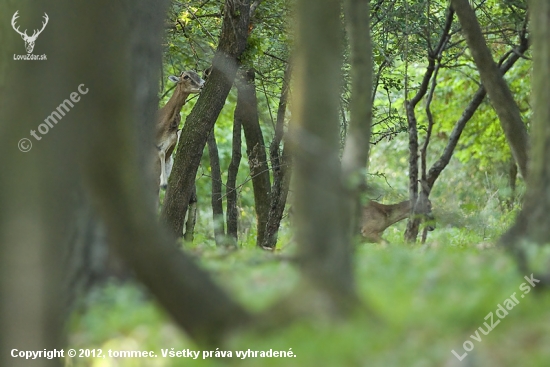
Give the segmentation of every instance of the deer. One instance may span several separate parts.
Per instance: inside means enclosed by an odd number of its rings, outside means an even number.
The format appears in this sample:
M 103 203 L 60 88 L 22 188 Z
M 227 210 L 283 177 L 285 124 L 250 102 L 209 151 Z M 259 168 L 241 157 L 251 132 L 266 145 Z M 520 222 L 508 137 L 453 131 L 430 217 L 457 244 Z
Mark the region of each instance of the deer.
M 371 200 L 368 204 L 364 206 L 362 210 L 361 231 L 362 236 L 366 238 L 368 242 L 382 243 L 387 244 L 388 242 L 381 237 L 382 233 L 390 226 L 404 219 L 409 217 L 412 208 L 410 199 L 396 204 L 386 205 Z M 428 223 L 427 230 L 432 232 L 435 228 L 435 218 L 432 212 L 431 203 L 428 199 L 426 207 L 423 211 L 423 214 Z
M 156 166 L 156 173 L 160 180 L 159 186 L 164 190 L 167 186 L 167 182 L 173 166 L 173 159 L 172 154 L 179 139 L 181 132 L 178 128 L 181 120 L 180 112 L 189 95 L 193 93 L 200 93 L 205 82 L 195 71 L 183 71 L 178 77 L 171 75 L 168 79 L 176 84 L 175 90 L 168 102 L 157 112 L 156 133 L 155 141 L 158 152 L 158 160 Z
M 42 29 L 38 30 L 34 30 L 33 34 L 30 36 L 27 35 L 27 29 L 23 32 L 19 31 L 19 26 L 16 27 L 16 20 L 19 16 L 17 10 L 12 18 L 11 23 L 13 29 L 19 34 L 20 34 L 25 43 L 25 47 L 28 54 L 32 53 L 34 48 L 36 39 L 42 32 L 45 28 L 48 23 L 49 19 L 48 15 L 44 12 L 44 21 L 42 24 Z

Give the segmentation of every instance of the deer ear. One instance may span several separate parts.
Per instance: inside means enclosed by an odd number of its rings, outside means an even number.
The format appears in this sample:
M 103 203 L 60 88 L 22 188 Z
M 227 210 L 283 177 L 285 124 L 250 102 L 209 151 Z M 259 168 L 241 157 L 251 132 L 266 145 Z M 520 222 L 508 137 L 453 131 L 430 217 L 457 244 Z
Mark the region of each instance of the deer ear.
M 168 77 L 169 81 L 170 79 L 171 81 L 176 83 L 179 82 L 179 78 L 175 76 L 172 75 Z

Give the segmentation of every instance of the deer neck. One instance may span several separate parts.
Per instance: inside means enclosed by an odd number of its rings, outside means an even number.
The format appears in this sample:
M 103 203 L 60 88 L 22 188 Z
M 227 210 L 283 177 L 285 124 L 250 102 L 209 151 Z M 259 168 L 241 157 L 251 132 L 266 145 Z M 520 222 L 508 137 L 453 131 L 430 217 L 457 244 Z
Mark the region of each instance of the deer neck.
M 175 114 L 180 112 L 183 106 L 186 102 L 186 100 L 190 93 L 182 91 L 178 86 L 175 91 L 169 100 L 163 108 L 169 115 L 172 119 Z
M 388 216 L 389 226 L 404 219 L 409 217 L 411 206 L 410 199 L 396 204 L 389 205 L 387 210 Z

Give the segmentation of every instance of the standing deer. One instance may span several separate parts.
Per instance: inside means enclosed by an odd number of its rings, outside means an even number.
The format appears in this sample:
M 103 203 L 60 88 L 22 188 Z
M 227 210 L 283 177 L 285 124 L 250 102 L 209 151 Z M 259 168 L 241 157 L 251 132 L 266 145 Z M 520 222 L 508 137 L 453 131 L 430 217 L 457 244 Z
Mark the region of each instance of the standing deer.
M 388 243 L 381 236 L 384 230 L 390 226 L 404 219 L 409 217 L 411 210 L 411 204 L 410 199 L 396 204 L 389 205 L 381 204 L 372 200 L 363 208 L 361 224 L 361 233 L 369 242 L 384 243 Z M 432 232 L 435 228 L 435 219 L 432 212 L 431 202 L 428 199 L 426 207 L 423 211 L 423 214 L 429 223 L 427 229 Z
M 169 80 L 177 83 L 173 94 L 165 106 L 160 109 L 157 113 L 156 136 L 155 140 L 158 151 L 158 161 L 156 165 L 155 164 L 157 177 L 160 177 L 160 187 L 164 189 L 167 185 L 167 181 L 171 171 L 173 163 L 172 154 L 182 131 L 177 129 L 181 120 L 180 112 L 190 93 L 199 93 L 204 85 L 204 81 L 195 71 L 183 71 L 179 77 L 174 76 L 170 76 Z
M 16 27 L 16 20 L 19 16 L 18 15 L 18 11 L 16 11 L 13 16 L 11 22 L 12 27 L 17 33 L 21 35 L 25 43 L 25 47 L 28 54 L 32 53 L 35 45 L 35 42 L 38 36 L 43 31 L 47 24 L 49 19 L 47 14 L 45 13 L 43 17 L 44 21 L 42 25 L 42 29 L 38 30 L 34 30 L 33 34 L 30 36 L 27 35 L 26 30 L 23 32 L 19 31 L 19 26 Z

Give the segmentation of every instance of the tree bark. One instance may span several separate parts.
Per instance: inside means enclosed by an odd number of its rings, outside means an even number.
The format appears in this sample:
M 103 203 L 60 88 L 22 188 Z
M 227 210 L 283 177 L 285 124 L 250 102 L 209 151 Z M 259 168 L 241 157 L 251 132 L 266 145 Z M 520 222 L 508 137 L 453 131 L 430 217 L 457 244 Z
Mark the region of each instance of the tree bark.
M 148 92 L 145 116 L 154 116 L 156 107 L 154 87 L 134 88 L 136 66 L 128 64 L 145 62 L 133 58 L 129 9 L 134 9 L 137 3 L 147 9 L 150 36 L 143 38 L 139 47 L 152 48 L 159 63 L 164 4 L 152 1 L 114 3 L 101 0 L 97 2 L 60 2 L 50 6 L 47 14 L 58 22 L 36 47 L 43 47 L 49 55 L 63 55 L 54 63 L 13 63 L 8 75 L 10 95 L 6 95 L 6 108 L 1 110 L 0 160 L 5 173 L 0 178 L 0 230 L 1 252 L 0 342 L 25 350 L 59 349 L 63 347 L 63 322 L 66 314 L 60 304 L 66 296 L 67 264 L 63 261 L 71 250 L 70 232 L 75 228 L 68 228 L 77 209 L 71 197 L 82 190 L 81 181 L 106 228 L 110 244 L 174 319 L 198 343 L 216 343 L 233 329 L 247 324 L 250 315 L 233 301 L 185 254 L 174 247 L 174 239 L 158 227 L 153 205 L 150 177 L 146 177 L 144 159 L 138 152 L 153 147 L 153 121 L 136 120 L 138 93 Z M 15 150 L 15 143 L 33 129 L 78 87 L 87 91 L 59 123 L 35 145 L 33 152 L 23 153 Z M 28 365 L 24 359 L 12 359 L 3 349 L 8 345 L 2 344 L 1 364 L 13 366 Z M 61 360 L 40 359 L 35 365 L 58 366 Z M 148 138 L 138 130 L 149 123 L 151 133 Z M 67 12 L 88 15 L 78 18 L 66 16 Z
M 250 4 L 250 0 L 226 0 L 224 7 L 224 16 L 218 49 L 213 61 L 213 68 L 208 80 L 193 109 L 187 118 L 178 144 L 181 147 L 176 153 L 172 175 L 176 176 L 168 184 L 164 205 L 162 211 L 162 217 L 174 235 L 181 237 L 183 229 L 185 215 L 192 192 L 196 174 L 207 139 L 224 104 L 227 96 L 232 86 L 238 67 L 238 59 L 246 47 L 248 35 Z
M 295 68 L 296 84 L 293 116 L 297 119 L 293 129 L 292 149 L 295 155 L 295 172 L 296 176 L 295 197 L 296 236 L 302 273 L 311 284 L 327 293 L 336 311 L 346 313 L 357 301 L 352 266 L 349 227 L 345 219 L 344 192 L 339 154 L 339 126 L 338 111 L 341 82 L 342 44 L 341 40 L 340 3 L 329 0 L 302 0 L 297 2 L 297 33 L 295 53 Z
M 149 1 L 136 2 L 124 10 L 130 22 L 118 22 L 111 15 L 100 12 L 108 4 L 76 4 L 62 1 L 56 4 L 50 4 L 47 11 L 49 17 L 59 19 L 58 27 L 46 28 L 49 35 L 41 37 L 35 51 L 64 56 L 53 63 L 32 64 L 32 69 L 42 69 L 30 79 L 30 63 L 14 62 L 0 66 L 2 101 L 1 115 L 2 137 L 11 141 L 0 144 L 1 157 L 10 157 L 2 166 L 5 174 L 0 179 L 0 240 L 2 244 L 0 298 L 0 365 L 26 366 L 29 362 L 19 358 L 11 358 L 6 348 L 16 347 L 24 350 L 63 349 L 65 316 L 70 312 L 72 304 L 92 285 L 111 271 L 104 227 L 91 205 L 90 196 L 84 191 L 77 167 L 81 167 L 81 163 L 75 156 L 79 134 L 77 121 L 88 116 L 79 113 L 79 108 L 89 96 L 81 95 L 82 102 L 67 113 L 62 120 L 38 141 L 27 132 L 34 129 L 81 84 L 85 91 L 89 86 L 90 75 L 86 72 L 90 62 L 106 52 L 93 47 L 82 50 L 80 40 L 90 44 L 102 44 L 107 32 L 112 36 L 112 28 L 98 32 L 91 31 L 87 22 L 76 22 L 74 18 L 66 16 L 67 12 L 92 14 L 94 21 L 104 21 L 118 26 L 116 33 L 128 34 L 124 48 L 125 56 L 134 62 L 126 67 L 135 77 L 129 83 L 132 89 L 152 91 L 148 83 L 155 85 L 158 78 L 150 66 L 151 55 L 157 60 L 160 52 L 158 32 L 154 28 L 162 19 L 162 4 L 154 4 L 160 12 L 151 14 Z M 139 101 L 127 114 L 140 117 L 138 129 L 141 134 L 137 139 L 151 135 L 154 112 L 143 107 L 152 100 L 156 105 L 156 94 L 136 94 L 134 99 Z M 36 23 L 40 24 L 42 14 L 36 13 L 32 6 L 2 2 L 2 13 L 13 14 L 17 8 L 28 17 L 36 14 Z M 12 149 L 17 135 L 28 136 L 35 144 L 33 152 L 23 153 Z M 135 151 L 144 169 L 153 153 L 153 146 L 145 145 Z M 6 47 L 13 45 L 14 53 L 20 53 L 21 40 L 10 36 L 1 42 Z M 45 359 L 33 360 L 33 366 L 59 366 L 60 359 Z M 9 35 L 13 30 L 4 31 L 1 24 L 0 35 Z M 142 196 L 148 199 L 152 207 L 153 195 Z M 10 209 L 13 202 L 20 202 L 15 209 Z M 156 17 L 158 22 L 143 23 Z M 106 58 L 121 56 L 110 53 Z M 121 7 L 115 6 L 115 16 Z M 136 21 L 141 27 L 135 29 Z M 28 110 L 29 102 L 34 107 Z
M 506 206 L 508 210 L 512 210 L 515 200 L 516 194 L 517 178 L 518 170 L 516 162 L 512 159 L 509 163 L 508 178 L 508 182 L 510 190 L 509 198 L 506 201 Z
M 225 237 L 224 220 L 222 193 L 222 180 L 219 156 L 215 135 L 213 129 L 209 135 L 207 143 L 208 147 L 211 171 L 211 182 L 212 188 L 211 201 L 213 216 L 213 228 L 216 245 L 219 247 L 223 246 Z
M 366 171 L 367 167 L 371 132 L 372 108 L 372 80 L 373 76 L 372 47 L 370 33 L 370 13 L 368 0 L 346 0 L 344 4 L 348 35 L 350 40 L 352 88 L 351 92 L 349 129 L 346 138 L 342 161 L 343 180 L 349 192 L 348 197 L 348 207 L 345 211 L 350 213 L 350 232 L 352 236 L 359 234 L 359 226 L 361 215 L 361 195 L 366 188 Z
M 280 148 L 284 133 L 284 125 L 288 99 L 291 73 L 291 64 L 289 63 L 285 70 L 277 114 L 277 118 L 274 137 L 270 145 L 270 158 L 273 174 L 273 184 L 271 189 L 269 213 L 265 233 L 264 240 L 260 247 L 267 250 L 274 250 L 276 246 L 278 234 L 288 195 L 291 173 L 291 166 L 292 162 L 289 150 L 290 144 L 285 144 L 281 155 Z
M 550 105 L 548 101 L 550 97 L 550 85 L 547 81 L 550 77 L 550 46 L 548 42 L 550 35 L 550 2 L 531 1 L 531 26 L 533 42 L 533 86 L 532 91 L 534 111 L 531 129 L 531 145 L 529 169 L 529 174 L 526 181 L 527 189 L 523 207 L 517 218 L 515 223 L 500 240 L 500 244 L 507 247 L 515 254 L 522 274 L 531 274 L 525 251 L 525 247 L 530 243 L 547 246 L 550 242 L 550 217 L 548 213 L 550 209 L 550 162 L 548 158 L 550 154 Z M 542 281 L 540 285 L 550 286 L 550 273 L 534 276 Z
M 257 223 L 257 246 L 261 247 L 264 238 L 269 212 L 269 200 L 271 187 L 269 170 L 267 160 L 263 135 L 259 124 L 258 109 L 254 80 L 254 70 L 250 69 L 245 71 L 241 69 L 236 81 L 239 97 L 238 103 L 241 102 L 241 112 L 239 115 L 244 133 L 246 142 L 249 167 L 253 186 L 255 207 Z
M 185 230 L 183 235 L 184 241 L 189 242 L 187 243 L 192 243 L 194 239 L 194 231 L 196 222 L 197 214 L 198 197 L 196 191 L 196 183 L 193 184 L 193 189 L 187 210 L 187 218 L 185 222 Z
M 28 134 L 51 113 L 52 106 L 57 106 L 70 93 L 66 79 L 55 83 L 53 75 L 59 76 L 60 69 L 68 64 L 63 61 L 46 65 L 26 62 L 15 62 L 5 57 L 0 63 L 2 90 L 0 116 L 0 165 L 2 169 L 0 182 L 0 366 L 28 367 L 29 361 L 22 358 L 11 358 L 11 349 L 27 350 L 62 349 L 65 343 L 64 327 L 67 290 L 64 286 L 68 262 L 62 260 L 69 251 L 69 229 L 63 224 L 72 222 L 71 211 L 67 204 L 67 194 L 73 192 L 76 162 L 67 149 L 60 148 L 57 144 L 68 128 L 59 126 L 38 141 Z M 49 37 L 40 37 L 34 52 L 53 54 L 61 50 L 49 40 L 62 35 L 54 30 Z M 17 11 L 28 16 L 33 13 L 33 6 L 29 3 L 22 4 L 2 3 L 0 7 L 2 13 L 11 16 Z M 5 37 L 3 47 L 17 54 L 25 53 L 21 37 Z M 48 367 L 61 366 L 61 359 L 33 361 L 33 366 Z M 62 13 L 63 6 L 71 7 L 66 1 L 48 8 L 49 17 Z M 13 31 L 7 21 L 0 24 L 0 34 L 7 35 Z M 29 139 L 20 145 L 20 149 L 34 144 L 34 149 L 25 153 L 17 148 L 21 138 Z M 32 20 L 40 24 L 40 16 Z
M 528 136 L 526 128 L 521 118 L 519 109 L 513 98 L 512 94 L 508 86 L 494 61 L 490 51 L 485 42 L 481 29 L 474 12 L 467 0 L 452 0 L 451 3 L 457 14 L 462 26 L 462 30 L 481 77 L 481 80 L 488 94 L 494 108 L 499 118 L 501 125 L 515 160 L 524 179 L 527 177 L 528 147 Z
M 418 235 L 419 228 L 423 214 L 427 212 L 430 187 L 422 180 L 420 195 L 418 190 L 419 176 L 419 169 L 418 165 L 419 155 L 419 149 L 417 125 L 417 121 L 415 113 L 415 109 L 417 105 L 427 93 L 428 89 L 436 68 L 436 60 L 440 59 L 449 39 L 449 34 L 453 20 L 454 12 L 450 7 L 447 11 L 446 20 L 438 44 L 435 49 L 428 49 L 428 65 L 419 89 L 416 94 L 410 101 L 406 101 L 405 105 L 408 123 L 409 143 L 409 196 L 412 204 L 411 211 L 404 237 L 407 242 L 411 243 L 415 243 Z
M 226 187 L 227 201 L 227 237 L 233 239 L 233 245 L 237 247 L 238 235 L 238 212 L 237 203 L 238 195 L 236 186 L 237 176 L 242 155 L 241 150 L 242 143 L 241 140 L 241 118 L 239 117 L 242 104 L 237 99 L 237 105 L 234 114 L 234 119 L 232 143 L 232 155 L 230 164 L 228 168 L 228 174 Z

